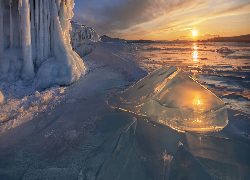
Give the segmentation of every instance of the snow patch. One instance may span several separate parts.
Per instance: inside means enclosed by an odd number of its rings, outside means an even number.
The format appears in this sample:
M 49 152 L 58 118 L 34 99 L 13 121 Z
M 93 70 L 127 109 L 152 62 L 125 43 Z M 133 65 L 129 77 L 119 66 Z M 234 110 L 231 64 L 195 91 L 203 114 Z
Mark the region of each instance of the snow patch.
M 54 86 L 42 92 L 37 91 L 31 95 L 18 99 L 8 99 L 0 105 L 0 134 L 5 132 L 22 124 L 31 120 L 35 117 L 40 113 L 45 112 L 48 114 L 55 106 L 67 100 L 69 96 L 66 92 L 66 88 L 64 87 Z

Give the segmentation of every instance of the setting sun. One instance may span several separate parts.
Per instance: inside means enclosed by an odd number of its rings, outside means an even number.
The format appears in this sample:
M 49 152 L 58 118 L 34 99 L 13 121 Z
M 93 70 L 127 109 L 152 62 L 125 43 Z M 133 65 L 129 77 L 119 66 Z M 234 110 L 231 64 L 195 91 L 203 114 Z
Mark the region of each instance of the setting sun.
M 193 30 L 192 31 L 192 36 L 194 36 L 194 37 L 198 35 L 198 31 L 195 29 Z

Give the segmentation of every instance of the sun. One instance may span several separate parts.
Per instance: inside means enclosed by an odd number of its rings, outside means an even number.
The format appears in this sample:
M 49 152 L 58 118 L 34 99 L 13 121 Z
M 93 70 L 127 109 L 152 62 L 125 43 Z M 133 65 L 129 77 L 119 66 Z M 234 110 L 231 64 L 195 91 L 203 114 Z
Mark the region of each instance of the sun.
M 198 35 L 198 30 L 194 29 L 193 31 L 192 29 L 192 36 L 194 36 L 194 37 Z

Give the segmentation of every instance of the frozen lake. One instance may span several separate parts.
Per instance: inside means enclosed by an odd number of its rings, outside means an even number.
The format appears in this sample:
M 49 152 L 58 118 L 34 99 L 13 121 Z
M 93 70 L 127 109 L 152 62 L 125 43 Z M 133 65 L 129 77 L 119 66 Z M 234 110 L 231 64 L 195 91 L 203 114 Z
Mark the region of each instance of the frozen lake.
M 250 50 L 249 44 L 233 43 L 156 43 L 154 44 L 136 44 L 138 51 L 120 51 L 111 48 L 111 54 L 107 50 L 108 45 L 98 49 L 83 59 L 86 64 L 96 62 L 96 64 L 101 63 L 98 68 L 94 68 L 82 79 L 67 88 L 67 100 L 57 105 L 48 114 L 45 110 L 33 119 L 0 135 L 0 179 L 118 179 L 204 179 L 247 180 L 250 176 L 250 121 L 249 116 Z M 151 72 L 164 66 L 176 66 L 181 68 L 192 77 L 208 88 L 226 103 L 229 122 L 225 128 L 218 132 L 201 133 L 191 132 L 178 132 L 165 125 L 153 122 L 148 117 L 112 108 L 107 105 L 107 96 L 114 88 L 119 92 L 123 91 L 136 82 L 136 78 L 131 79 L 131 73 L 135 78 L 137 69 L 130 69 L 135 65 L 128 62 L 133 59 L 144 71 Z M 225 46 L 231 49 L 231 53 L 219 53 L 215 51 Z
M 250 88 L 250 43 L 229 43 L 217 42 L 203 43 L 166 43 L 144 44 L 136 44 L 139 50 L 146 57 L 142 62 L 142 66 L 149 72 L 163 66 L 169 66 L 173 65 L 179 67 L 188 72 L 203 84 L 211 90 L 218 96 L 235 109 L 250 113 L 249 103 L 250 96 L 249 92 Z M 230 48 L 231 52 L 225 53 L 221 53 L 216 51 L 224 47 Z

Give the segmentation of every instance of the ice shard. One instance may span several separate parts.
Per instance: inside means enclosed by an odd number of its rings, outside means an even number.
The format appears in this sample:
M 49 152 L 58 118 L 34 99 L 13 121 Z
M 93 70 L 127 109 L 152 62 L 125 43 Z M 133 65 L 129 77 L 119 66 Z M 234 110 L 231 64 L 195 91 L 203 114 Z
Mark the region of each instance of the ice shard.
M 114 91 L 108 95 L 108 99 L 107 103 L 112 107 L 118 108 L 127 111 L 140 115 L 150 117 L 152 121 L 163 124 L 180 131 L 192 131 L 201 132 L 218 131 L 224 128 L 227 124 L 228 120 L 226 107 L 222 100 L 221 100 L 213 93 L 193 79 L 180 68 L 172 66 L 173 67 L 164 67 L 153 72 L 126 90 L 118 94 Z

